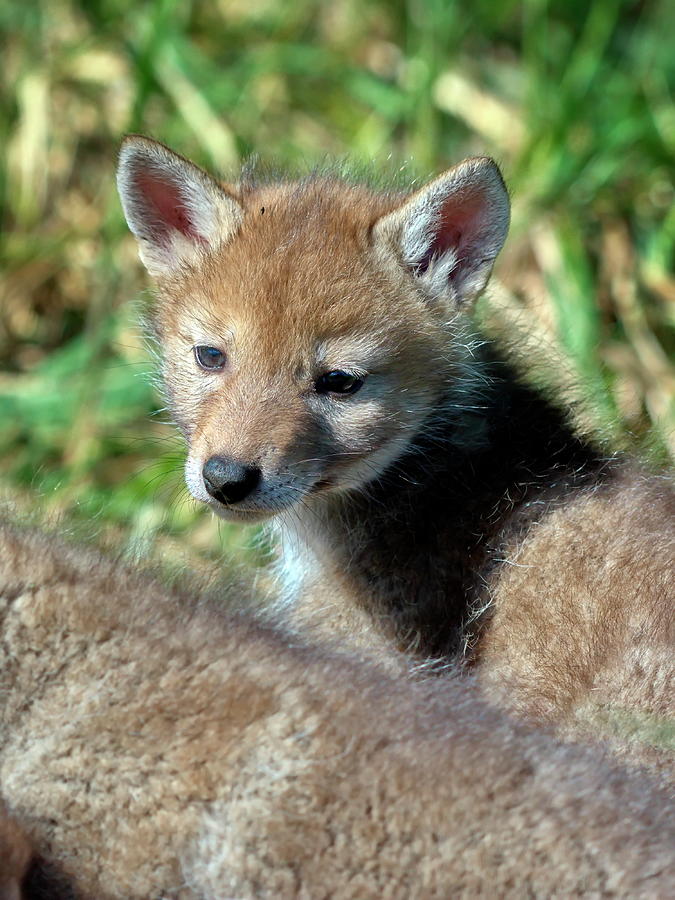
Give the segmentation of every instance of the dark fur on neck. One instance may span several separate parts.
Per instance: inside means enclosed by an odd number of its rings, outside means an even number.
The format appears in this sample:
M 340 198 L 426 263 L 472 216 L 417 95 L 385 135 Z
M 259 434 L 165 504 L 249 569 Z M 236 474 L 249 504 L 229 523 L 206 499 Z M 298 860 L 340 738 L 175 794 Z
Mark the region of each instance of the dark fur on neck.
M 606 479 L 612 468 L 596 449 L 575 435 L 565 416 L 536 390 L 522 383 L 510 365 L 484 347 L 479 400 L 461 410 L 453 396 L 446 397 L 408 452 L 364 492 L 348 497 L 324 519 L 328 533 L 323 553 L 335 548 L 335 561 L 343 579 L 352 583 L 356 598 L 368 598 L 368 610 L 401 648 L 424 656 L 445 657 L 470 649 L 472 628 L 481 619 L 491 573 L 499 566 L 507 547 L 551 506 L 563 501 L 569 493 Z

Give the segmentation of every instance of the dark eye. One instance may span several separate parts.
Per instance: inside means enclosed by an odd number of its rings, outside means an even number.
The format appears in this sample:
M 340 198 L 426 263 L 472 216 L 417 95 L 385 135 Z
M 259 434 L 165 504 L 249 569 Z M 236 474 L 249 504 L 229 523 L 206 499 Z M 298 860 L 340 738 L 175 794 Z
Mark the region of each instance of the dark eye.
M 315 389 L 319 393 L 354 394 L 363 386 L 364 379 L 356 375 L 342 371 L 331 371 L 320 376 L 315 383 Z
M 205 369 L 222 369 L 226 361 L 226 357 L 224 353 L 218 349 L 214 347 L 200 345 L 194 347 L 195 358 L 200 366 Z

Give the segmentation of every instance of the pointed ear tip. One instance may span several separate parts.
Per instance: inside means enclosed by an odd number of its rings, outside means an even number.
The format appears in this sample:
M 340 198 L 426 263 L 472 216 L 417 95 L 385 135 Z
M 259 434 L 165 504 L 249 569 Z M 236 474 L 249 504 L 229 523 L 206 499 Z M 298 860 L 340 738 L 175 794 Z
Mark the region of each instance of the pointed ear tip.
M 472 157 L 463 161 L 460 166 L 469 168 L 475 172 L 481 172 L 489 177 L 496 178 L 501 184 L 505 183 L 500 167 L 494 158 L 487 156 L 480 156 L 476 157 Z
M 124 136 L 121 142 L 118 155 L 118 163 L 120 167 L 127 166 L 134 156 L 143 151 L 145 143 L 147 139 L 140 135 L 133 134 L 129 134 Z
M 142 135 L 134 133 L 128 133 L 123 136 L 120 145 L 120 149 L 123 150 L 137 146 L 141 146 L 150 141 L 150 139 Z
M 490 168 L 499 169 L 497 162 L 494 158 L 486 155 L 479 156 L 473 157 L 469 160 L 478 165 Z
M 492 157 L 483 156 L 472 158 L 465 161 L 466 164 L 469 164 L 474 175 L 480 175 L 485 185 L 495 199 L 500 197 L 505 201 L 507 205 L 510 205 L 510 194 L 500 167 Z
M 505 194 L 508 198 L 508 190 L 499 166 L 493 158 L 486 156 L 477 156 L 464 159 L 438 177 L 438 181 L 448 181 L 451 185 L 467 181 L 493 191 L 497 194 Z
M 169 150 L 163 144 L 149 137 L 139 134 L 131 133 L 124 136 L 120 145 L 119 156 L 120 164 L 128 162 L 132 157 L 145 155 L 157 157 L 160 154 L 165 153 Z

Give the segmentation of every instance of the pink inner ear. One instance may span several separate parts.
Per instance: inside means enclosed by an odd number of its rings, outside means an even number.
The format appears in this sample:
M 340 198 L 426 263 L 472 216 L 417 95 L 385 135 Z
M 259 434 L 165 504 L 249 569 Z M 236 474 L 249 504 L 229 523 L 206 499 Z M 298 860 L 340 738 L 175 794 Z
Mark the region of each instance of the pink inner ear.
M 176 185 L 169 180 L 164 179 L 146 169 L 136 172 L 135 183 L 137 189 L 153 213 L 153 230 L 159 229 L 162 235 L 166 237 L 171 229 L 175 229 L 194 241 L 206 243 L 205 237 L 197 232 L 194 222 L 190 218 L 183 199 Z
M 416 267 L 419 273 L 426 271 L 433 258 L 438 258 L 451 249 L 457 253 L 461 260 L 461 249 L 472 242 L 480 231 L 480 225 L 483 212 L 485 199 L 481 192 L 474 192 L 469 194 L 459 195 L 453 194 L 442 206 L 440 217 L 436 224 L 431 243 L 424 257 Z

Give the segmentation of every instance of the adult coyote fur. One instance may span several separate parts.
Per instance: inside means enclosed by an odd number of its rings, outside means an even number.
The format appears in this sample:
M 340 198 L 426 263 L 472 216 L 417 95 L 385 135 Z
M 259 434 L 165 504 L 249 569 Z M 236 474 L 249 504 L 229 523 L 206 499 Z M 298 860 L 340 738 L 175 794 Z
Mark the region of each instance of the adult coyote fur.
M 245 176 L 237 184 L 221 184 L 163 146 L 146 138 L 129 137 L 122 147 L 118 183 L 126 216 L 158 291 L 151 315 L 171 409 L 188 442 L 186 481 L 193 496 L 224 517 L 245 523 L 274 517 L 280 528 L 289 615 L 317 632 L 378 648 L 398 648 L 421 657 L 464 658 L 515 707 L 546 719 L 575 714 L 589 703 L 611 702 L 655 716 L 673 712 L 675 496 L 669 483 L 612 458 L 574 432 L 563 412 L 519 377 L 497 348 L 477 335 L 470 319 L 471 305 L 484 287 L 508 231 L 509 199 L 498 169 L 490 159 L 469 159 L 410 194 L 374 190 L 327 175 L 266 183 Z
M 564 896 L 667 897 L 672 890 L 675 807 L 651 777 L 610 767 L 597 752 L 561 744 L 489 707 L 467 678 L 410 682 L 350 656 L 307 645 L 276 630 L 224 612 L 222 602 L 181 594 L 92 552 L 31 531 L 0 524 L 0 787 L 9 812 L 31 841 L 37 861 L 27 880 L 27 897 L 54 900 L 221 900 L 225 898 L 406 898 Z M 0 848 L 26 848 L 0 826 Z M 2 855 L 0 873 L 18 881 L 25 856 L 8 871 Z

